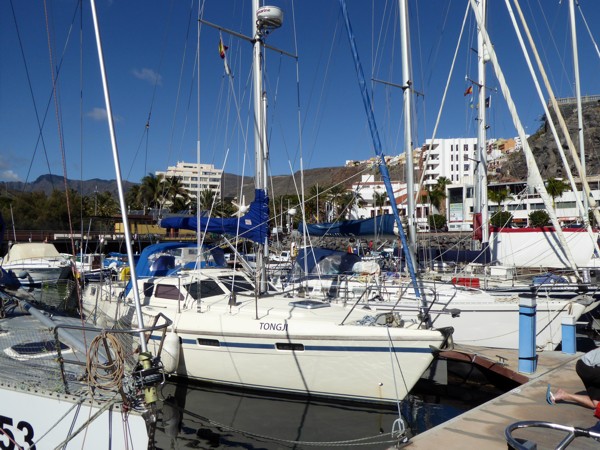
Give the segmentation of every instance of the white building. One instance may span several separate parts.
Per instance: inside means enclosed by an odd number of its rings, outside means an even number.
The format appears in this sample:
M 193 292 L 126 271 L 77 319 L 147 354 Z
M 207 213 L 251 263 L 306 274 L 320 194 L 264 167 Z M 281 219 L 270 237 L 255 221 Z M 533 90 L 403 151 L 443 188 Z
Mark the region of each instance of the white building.
M 424 186 L 436 186 L 438 178 L 442 176 L 447 178 L 453 184 L 472 185 L 474 180 L 473 176 L 475 165 L 475 159 L 477 147 L 477 138 L 455 138 L 451 139 L 437 139 L 432 143 L 431 139 L 426 140 L 422 154 L 422 161 L 424 173 Z
M 181 181 L 182 185 L 188 190 L 190 197 L 195 199 L 198 191 L 210 190 L 215 191 L 219 196 L 221 188 L 222 169 L 216 169 L 214 165 L 182 162 L 177 162 L 177 166 L 169 166 L 166 171 L 159 171 L 155 172 L 156 176 L 161 175 L 165 177 L 178 177 Z
M 351 219 L 361 219 L 372 218 L 380 215 L 393 213 L 384 183 L 381 181 L 375 181 L 374 175 L 361 175 L 361 181 L 352 185 L 352 189 L 362 201 L 360 205 L 355 205 L 351 213 Z M 393 182 L 391 184 L 398 210 L 401 216 L 407 216 L 407 211 L 406 201 L 407 193 L 407 183 Z M 429 205 L 418 202 L 415 205 L 416 224 L 418 229 L 427 230 L 429 209 Z M 380 206 L 376 206 L 377 197 L 382 195 L 386 197 L 384 205 Z M 415 193 L 417 188 L 415 184 Z

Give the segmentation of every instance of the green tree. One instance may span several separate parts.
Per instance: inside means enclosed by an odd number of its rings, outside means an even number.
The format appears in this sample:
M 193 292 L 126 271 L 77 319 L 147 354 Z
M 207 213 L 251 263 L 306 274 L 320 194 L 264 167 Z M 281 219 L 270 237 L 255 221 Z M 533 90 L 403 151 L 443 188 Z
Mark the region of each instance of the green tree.
M 433 188 L 429 189 L 429 198 L 432 205 L 440 214 L 445 215 L 445 209 L 446 187 L 452 183 L 447 177 L 441 176 L 437 179 L 436 185 Z
M 500 211 L 502 205 L 507 199 L 511 197 L 510 191 L 506 187 L 499 189 L 488 189 L 488 199 L 493 202 L 497 203 Z
M 319 222 L 322 218 L 322 213 L 326 199 L 326 194 L 327 188 L 319 185 L 320 184 L 315 184 L 309 188 L 308 192 L 305 196 L 305 200 L 304 205 L 307 222 L 315 221 Z
M 205 189 L 200 192 L 200 199 L 198 203 L 200 210 L 206 212 L 210 212 L 212 216 L 217 217 L 222 217 L 223 211 L 223 207 L 219 198 L 218 197 L 216 192 L 210 189 Z
M 428 217 L 428 221 L 430 229 L 433 230 L 442 230 L 446 225 L 447 221 L 445 216 L 440 214 L 433 214 Z
M 190 198 L 189 192 L 183 184 L 181 177 L 173 176 L 165 178 L 163 187 L 165 188 L 164 199 L 171 204 L 175 203 L 177 199 L 182 199 L 178 202 L 178 206 L 188 203 Z M 175 210 L 181 210 L 180 208 Z
M 93 193 L 95 194 L 83 198 L 84 215 L 91 217 L 109 217 L 114 216 L 120 213 L 120 207 L 118 202 L 108 190 L 101 193 Z
M 529 225 L 532 227 L 542 227 L 550 225 L 550 217 L 546 210 L 534 210 L 529 215 Z
M 142 210 L 144 206 L 142 201 L 141 190 L 141 185 L 135 184 L 130 187 L 126 193 L 125 199 L 128 209 L 133 210 Z
M 561 179 L 557 179 L 552 177 L 547 180 L 546 185 L 546 189 L 549 195 L 551 196 L 554 208 L 555 206 L 555 199 L 561 196 L 565 191 L 569 190 L 569 185 Z
M 512 223 L 513 216 L 510 212 L 506 211 L 497 211 L 490 217 L 490 224 L 495 227 L 501 228 L 510 227 Z
M 343 201 L 347 192 L 347 191 L 342 185 L 338 184 L 331 187 L 327 192 L 327 197 L 326 195 L 327 200 L 331 203 L 333 211 L 333 216 L 338 218 L 338 214 L 341 209 L 346 209 Z
M 382 210 L 386 203 L 387 199 L 388 199 L 387 194 L 384 190 L 384 192 L 374 191 L 373 196 L 373 200 L 374 208 L 376 209 L 377 215 L 382 215 Z
M 139 193 L 141 202 L 145 210 L 147 208 L 157 208 L 161 207 L 164 200 L 164 194 L 166 191 L 164 183 L 164 177 L 162 174 L 156 175 L 149 173 L 148 175 L 142 178 Z

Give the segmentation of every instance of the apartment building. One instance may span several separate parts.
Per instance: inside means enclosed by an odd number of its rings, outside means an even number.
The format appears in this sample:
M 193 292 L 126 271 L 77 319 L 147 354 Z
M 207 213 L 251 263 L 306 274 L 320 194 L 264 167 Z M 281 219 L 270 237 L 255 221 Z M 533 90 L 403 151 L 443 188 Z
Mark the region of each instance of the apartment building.
M 223 170 L 214 168 L 214 165 L 208 164 L 191 163 L 185 162 L 177 162 L 177 166 L 169 166 L 166 171 L 155 171 L 156 176 L 161 175 L 165 177 L 178 177 L 181 181 L 182 185 L 188 190 L 190 197 L 195 199 L 198 191 L 209 190 L 215 191 L 219 195 L 221 191 L 221 181 Z

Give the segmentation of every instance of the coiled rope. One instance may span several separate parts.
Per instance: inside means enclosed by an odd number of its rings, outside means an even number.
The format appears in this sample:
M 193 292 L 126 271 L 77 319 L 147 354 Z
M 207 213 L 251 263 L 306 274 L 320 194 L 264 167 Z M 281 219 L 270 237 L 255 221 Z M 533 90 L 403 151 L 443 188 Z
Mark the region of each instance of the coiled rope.
M 121 344 L 114 335 L 103 332 L 92 340 L 87 358 L 87 363 L 88 381 L 91 386 L 102 390 L 109 391 L 117 389 L 121 389 L 125 370 L 125 352 Z M 100 346 L 102 342 L 107 353 L 107 362 L 100 361 L 106 358 L 101 357 Z

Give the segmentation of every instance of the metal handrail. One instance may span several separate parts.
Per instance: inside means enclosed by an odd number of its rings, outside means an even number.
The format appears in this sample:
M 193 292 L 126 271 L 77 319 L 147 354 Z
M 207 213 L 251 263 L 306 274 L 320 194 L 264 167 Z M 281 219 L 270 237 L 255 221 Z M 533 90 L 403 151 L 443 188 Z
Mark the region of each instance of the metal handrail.
M 592 431 L 589 429 L 540 421 L 520 421 L 509 425 L 505 430 L 505 437 L 509 448 L 517 450 L 526 450 L 531 448 L 518 440 L 512 436 L 512 432 L 518 429 L 535 427 L 542 428 L 546 428 L 566 432 L 567 436 L 555 447 L 555 450 L 561 450 L 567 448 L 576 438 L 581 437 L 595 439 L 600 441 L 600 432 L 596 431 Z

